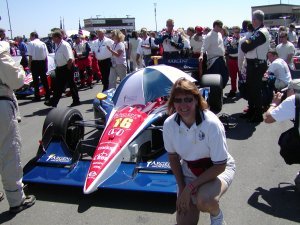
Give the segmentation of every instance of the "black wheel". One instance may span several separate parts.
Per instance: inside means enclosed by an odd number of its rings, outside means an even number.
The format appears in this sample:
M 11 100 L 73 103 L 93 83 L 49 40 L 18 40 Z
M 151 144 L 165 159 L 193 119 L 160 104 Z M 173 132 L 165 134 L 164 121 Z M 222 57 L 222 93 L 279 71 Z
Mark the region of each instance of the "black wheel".
M 50 135 L 53 137 L 63 137 L 70 150 L 71 151 L 75 151 L 77 145 L 79 141 L 83 138 L 84 134 L 84 128 L 85 127 L 74 124 L 74 122 L 83 120 L 82 114 L 76 109 L 70 108 L 53 108 L 48 114 L 44 122 L 43 127 L 43 135 L 48 132 L 45 130 L 49 127 L 51 127 L 51 129 L 49 128 L 51 134 L 48 133 L 47 136 Z
M 210 89 L 208 100 L 207 100 L 210 107 L 210 110 L 216 113 L 220 112 L 222 110 L 223 100 L 223 84 L 221 75 L 217 74 L 206 74 L 201 77 L 200 82 L 201 87 L 209 87 Z

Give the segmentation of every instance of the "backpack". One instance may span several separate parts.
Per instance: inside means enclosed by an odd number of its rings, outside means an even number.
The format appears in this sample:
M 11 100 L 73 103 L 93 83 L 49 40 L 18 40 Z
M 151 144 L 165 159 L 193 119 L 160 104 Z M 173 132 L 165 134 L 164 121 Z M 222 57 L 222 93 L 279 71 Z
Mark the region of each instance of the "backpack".
M 299 125 L 299 121 L 300 101 L 300 93 L 296 93 L 295 96 L 295 120 L 294 127 L 291 128 L 281 134 L 279 138 L 278 143 L 280 147 L 280 154 L 284 159 L 286 164 L 290 165 L 293 164 L 300 164 L 300 144 Z

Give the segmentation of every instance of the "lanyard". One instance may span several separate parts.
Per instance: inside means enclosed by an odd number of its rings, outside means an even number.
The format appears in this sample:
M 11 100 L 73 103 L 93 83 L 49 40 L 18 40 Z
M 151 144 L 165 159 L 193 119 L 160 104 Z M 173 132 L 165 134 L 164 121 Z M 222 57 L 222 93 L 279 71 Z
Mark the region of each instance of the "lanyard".
M 113 49 L 114 52 L 119 43 L 115 43 Z
M 99 42 L 98 45 L 98 47 L 99 51 L 103 43 L 104 39 L 100 41 L 97 42 Z
M 57 47 L 56 46 L 55 53 L 56 53 L 60 47 L 62 43 L 62 40 Z

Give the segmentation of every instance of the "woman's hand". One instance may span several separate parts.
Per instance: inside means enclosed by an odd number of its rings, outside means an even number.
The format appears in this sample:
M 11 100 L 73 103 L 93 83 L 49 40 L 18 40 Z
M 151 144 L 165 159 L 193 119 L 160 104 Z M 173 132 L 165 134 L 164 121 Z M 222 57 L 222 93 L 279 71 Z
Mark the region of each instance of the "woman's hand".
M 187 184 L 182 191 L 179 188 L 179 192 L 176 204 L 176 208 L 179 214 L 180 213 L 186 213 L 189 209 L 191 205 L 191 190 Z

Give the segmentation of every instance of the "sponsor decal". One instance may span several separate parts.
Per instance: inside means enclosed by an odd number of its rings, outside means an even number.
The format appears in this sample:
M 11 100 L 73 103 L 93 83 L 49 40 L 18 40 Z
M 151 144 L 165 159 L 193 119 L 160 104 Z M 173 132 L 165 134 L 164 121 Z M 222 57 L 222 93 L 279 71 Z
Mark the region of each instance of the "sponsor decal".
M 173 64 L 179 64 L 186 63 L 189 61 L 186 59 L 170 59 L 169 58 L 168 63 Z
M 148 161 L 147 163 L 147 167 L 158 168 L 171 168 L 170 165 L 170 163 L 168 162 L 162 162 L 152 161 Z
M 68 163 L 72 161 L 72 158 L 70 157 L 61 156 L 57 156 L 54 154 L 50 154 L 47 159 L 46 161 L 49 162 L 55 162 Z
M 88 178 L 95 179 L 95 178 L 97 175 L 98 174 L 94 171 L 92 171 L 88 174 Z
M 122 136 L 122 135 L 124 132 L 124 130 L 120 128 L 113 128 L 108 131 L 108 135 L 111 135 Z

